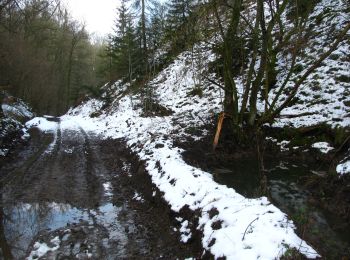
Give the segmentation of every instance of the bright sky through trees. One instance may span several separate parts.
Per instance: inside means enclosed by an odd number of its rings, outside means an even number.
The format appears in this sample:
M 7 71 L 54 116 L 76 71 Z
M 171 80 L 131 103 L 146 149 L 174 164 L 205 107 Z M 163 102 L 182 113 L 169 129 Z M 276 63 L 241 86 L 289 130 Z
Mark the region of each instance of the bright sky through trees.
M 85 23 L 87 31 L 91 33 L 96 33 L 101 36 L 104 36 L 111 32 L 116 15 L 116 9 L 120 2 L 119 0 L 64 0 L 65 5 L 67 6 L 71 14 L 75 19 Z

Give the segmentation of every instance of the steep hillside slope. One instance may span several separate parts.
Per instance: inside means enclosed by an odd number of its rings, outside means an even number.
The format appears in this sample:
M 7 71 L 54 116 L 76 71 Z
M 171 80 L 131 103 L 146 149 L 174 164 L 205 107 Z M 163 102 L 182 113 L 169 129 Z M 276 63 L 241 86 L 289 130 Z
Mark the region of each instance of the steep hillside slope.
M 188 219 L 180 214 L 178 220 L 181 226 L 182 242 L 190 241 L 194 231 L 198 230 L 203 233 L 202 244 L 205 249 L 216 257 L 225 256 L 231 259 L 271 259 L 282 256 L 289 248 L 295 248 L 308 257 L 313 258 L 318 254 L 294 233 L 295 226 L 284 213 L 274 206 L 264 197 L 256 199 L 248 199 L 240 195 L 236 191 L 225 186 L 216 184 L 210 174 L 188 165 L 183 160 L 181 154 L 182 150 L 174 145 L 174 139 L 183 138 L 191 136 L 195 139 L 206 133 L 193 133 L 194 127 L 204 124 L 212 114 L 220 111 L 220 92 L 212 85 L 208 84 L 202 85 L 200 94 L 193 91 L 195 87 L 192 75 L 197 71 L 197 67 L 188 68 L 188 59 L 192 53 L 184 52 L 152 82 L 160 103 L 172 111 L 172 115 L 162 116 L 143 117 L 144 111 L 139 107 L 143 99 L 139 96 L 123 96 L 117 89 L 124 90 L 123 86 L 114 85 L 115 95 L 122 98 L 116 99 L 106 110 L 101 110 L 103 102 L 95 100 L 91 100 L 72 110 L 65 116 L 61 118 L 66 125 L 70 122 L 78 122 L 85 130 L 99 133 L 105 138 L 124 138 L 131 149 L 143 160 L 155 186 L 174 212 L 183 212 L 186 208 L 195 213 L 196 217 Z M 205 57 L 209 57 L 209 53 L 204 53 Z
M 237 193 L 234 189 L 215 183 L 212 175 L 185 163 L 181 155 L 182 150 L 174 145 L 174 140 L 190 138 L 197 141 L 208 133 L 201 128 L 211 118 L 222 110 L 223 91 L 207 78 L 220 83 L 219 77 L 210 73 L 209 64 L 216 59 L 215 55 L 203 45 L 198 44 L 192 52 L 183 52 L 148 85 L 158 105 L 151 113 L 146 113 L 142 108 L 145 101 L 142 94 L 130 95 L 125 92 L 126 86 L 117 83 L 108 89 L 114 101 L 107 106 L 103 101 L 92 99 L 71 110 L 61 119 L 66 126 L 78 124 L 85 130 L 100 134 L 104 138 L 123 138 L 131 149 L 145 164 L 156 190 L 179 216 L 178 220 L 183 243 L 190 241 L 194 231 L 203 233 L 202 244 L 204 249 L 217 258 L 225 256 L 230 259 L 273 259 L 281 257 L 292 248 L 297 250 L 309 258 L 316 258 L 318 253 L 295 233 L 295 226 L 288 216 L 276 207 L 265 197 L 249 199 Z M 304 127 L 324 123 L 333 128 L 340 126 L 348 129 L 350 125 L 349 112 L 349 86 L 349 41 L 346 41 L 324 62 L 323 66 L 310 75 L 301 89 L 294 104 L 283 111 L 281 116 L 271 125 L 275 127 Z M 311 36 L 311 44 L 304 50 L 305 55 L 298 59 L 298 70 L 293 77 L 300 75 L 313 58 L 328 48 L 323 44 L 332 38 L 332 30 L 342 26 L 349 18 L 349 10 L 346 1 L 324 0 L 318 3 L 311 16 L 308 26 L 319 26 L 319 33 Z M 287 53 L 278 57 L 278 70 L 282 78 L 290 58 Z M 313 144 L 314 148 L 328 151 L 328 144 L 318 142 Z M 236 82 L 242 94 L 243 89 L 242 76 L 237 76 Z M 196 217 L 187 219 L 181 213 L 190 210 Z M 346 174 L 348 170 L 348 163 L 344 162 L 339 172 Z M 287 141 L 280 143 L 282 149 L 294 149 L 285 145 Z M 263 112 L 264 104 L 260 99 L 258 108 Z M 47 119 L 41 118 L 36 124 L 43 125 Z M 281 100 L 288 94 L 288 87 L 283 94 Z M 340 12 L 330 12 L 335 8 L 339 8 Z

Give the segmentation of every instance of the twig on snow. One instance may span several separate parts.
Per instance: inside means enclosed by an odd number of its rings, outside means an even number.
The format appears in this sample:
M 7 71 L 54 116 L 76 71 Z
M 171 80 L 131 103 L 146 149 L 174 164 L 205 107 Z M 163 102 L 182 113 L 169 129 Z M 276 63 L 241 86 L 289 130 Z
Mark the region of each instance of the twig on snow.
M 243 241 L 245 237 L 246 233 L 248 229 L 252 224 L 254 222 L 260 218 L 258 216 L 257 218 L 250 222 L 248 226 L 246 228 L 243 235 L 242 240 Z

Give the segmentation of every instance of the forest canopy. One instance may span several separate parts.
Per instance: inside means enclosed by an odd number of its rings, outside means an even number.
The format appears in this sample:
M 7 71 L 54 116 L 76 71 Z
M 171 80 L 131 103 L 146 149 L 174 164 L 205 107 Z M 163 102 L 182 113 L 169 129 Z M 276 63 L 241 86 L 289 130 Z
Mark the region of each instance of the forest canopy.
M 225 114 L 231 118 L 236 132 L 240 132 L 243 125 L 258 126 L 272 122 L 283 110 L 295 101 L 295 96 L 307 77 L 323 64 L 322 63 L 346 39 L 350 26 L 346 19 L 336 28 L 328 28 L 328 37 L 324 42 L 324 50 L 305 67 L 301 67 L 300 58 L 306 55 L 305 49 L 318 33 L 321 26 L 323 17 L 309 17 L 318 0 L 251 0 L 247 1 L 235 0 L 211 0 L 207 1 L 181 0 L 170 0 L 164 3 L 151 0 L 122 0 L 117 10 L 113 33 L 104 41 L 93 43 L 83 24 L 72 19 L 59 0 L 0 0 L 0 73 L 0 86 L 9 88 L 11 92 L 29 102 L 38 112 L 45 113 L 62 114 L 71 106 L 81 101 L 87 92 L 97 97 L 102 92 L 98 89 L 104 84 L 120 81 L 128 86 L 129 91 L 140 91 L 146 111 L 154 101 L 151 87 L 148 83 L 153 78 L 181 52 L 187 50 L 194 50 L 195 45 L 201 42 L 215 53 L 217 58 L 211 67 L 216 74 L 218 80 L 214 81 L 202 75 L 196 75 L 198 83 L 204 79 L 210 81 L 225 92 L 223 104 Z M 259 98 L 264 101 L 264 111 L 258 112 L 257 105 Z M 283 71 L 277 69 L 277 63 L 282 59 L 286 61 Z M 325 10 L 324 15 L 330 15 L 338 10 Z M 238 80 L 243 86 L 242 92 L 238 88 Z M 283 93 L 289 93 L 286 98 Z
M 36 111 L 41 113 L 60 114 L 64 112 L 81 97 L 87 87 L 96 86 L 102 82 L 95 72 L 95 68 L 98 57 L 99 44 L 92 44 L 88 33 L 83 24 L 73 19 L 68 12 L 58 0 L 0 0 L 0 7 L 0 86 L 14 95 L 22 98 L 31 104 Z

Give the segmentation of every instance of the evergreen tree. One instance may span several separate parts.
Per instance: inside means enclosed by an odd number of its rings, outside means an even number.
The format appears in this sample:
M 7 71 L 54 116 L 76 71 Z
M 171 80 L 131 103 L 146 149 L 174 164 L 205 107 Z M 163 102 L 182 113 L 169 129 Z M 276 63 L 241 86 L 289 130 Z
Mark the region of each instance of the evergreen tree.
M 147 35 L 147 16 L 146 11 L 151 7 L 146 3 L 150 1 L 151 0 L 133 0 L 133 5 L 137 12 L 140 12 L 140 18 L 138 24 L 138 28 L 137 33 L 139 36 L 140 49 L 142 50 L 141 54 L 142 64 L 141 62 L 143 76 L 147 75 L 148 65 L 148 56 Z
M 132 24 L 133 23 L 131 14 L 129 13 L 126 5 L 126 1 L 123 1 L 118 11 L 118 17 L 115 30 L 115 35 L 111 37 L 109 44 L 107 48 L 107 53 L 111 60 L 110 62 L 110 66 L 113 71 L 114 79 L 119 79 L 121 78 L 131 80 L 136 76 L 135 71 L 136 58 L 139 53 L 139 49 L 137 45 L 135 31 Z
M 152 11 L 150 26 L 150 27 L 148 31 L 148 42 L 150 55 L 153 61 L 156 55 L 156 53 L 159 49 L 163 43 L 166 26 L 166 6 L 162 4 L 159 3 L 156 8 L 155 7 Z
M 194 6 L 194 0 L 171 0 L 168 5 L 167 26 L 167 37 L 172 43 L 173 49 L 177 49 L 181 50 L 184 49 L 189 38 L 190 34 L 190 29 L 188 25 L 189 18 L 192 13 L 192 10 Z

